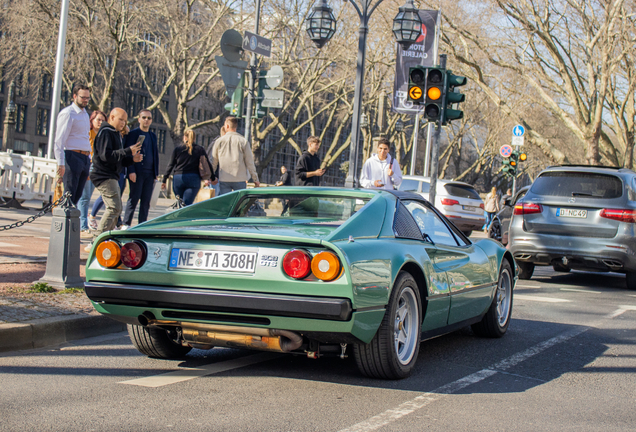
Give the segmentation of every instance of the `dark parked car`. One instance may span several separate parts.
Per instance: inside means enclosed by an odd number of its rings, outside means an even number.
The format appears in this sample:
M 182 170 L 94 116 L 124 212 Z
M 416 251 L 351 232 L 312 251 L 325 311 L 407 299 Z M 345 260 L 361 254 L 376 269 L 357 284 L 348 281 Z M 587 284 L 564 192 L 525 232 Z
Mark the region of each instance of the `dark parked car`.
M 625 273 L 628 289 L 636 289 L 636 173 L 628 169 L 605 167 L 577 166 L 557 166 L 548 168 L 540 173 L 523 199 L 514 206 L 512 221 L 510 227 L 510 249 L 518 265 L 521 279 L 530 279 L 536 265 L 550 265 L 557 271 L 568 272 L 572 269 Z
M 530 186 L 525 186 L 515 193 L 513 198 L 507 197 L 503 200 L 500 211 L 495 216 L 490 226 L 488 234 L 490 238 L 500 241 L 504 245 L 508 245 L 510 223 L 513 215 L 513 206 L 518 203 L 520 199 L 524 197 L 527 192 L 530 188 Z

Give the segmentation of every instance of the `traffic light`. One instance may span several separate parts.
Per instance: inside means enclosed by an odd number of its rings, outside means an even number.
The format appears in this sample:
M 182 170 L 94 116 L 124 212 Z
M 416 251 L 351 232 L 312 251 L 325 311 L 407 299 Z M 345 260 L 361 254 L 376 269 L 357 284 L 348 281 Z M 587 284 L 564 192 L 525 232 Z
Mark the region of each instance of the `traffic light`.
M 513 155 L 509 156 L 511 157 L 505 158 L 503 159 L 503 163 L 502 172 L 507 175 L 514 177 L 516 174 L 516 170 L 517 164 L 516 160 L 513 159 Z
M 266 116 L 268 111 L 268 107 L 263 107 L 264 93 L 264 89 L 270 89 L 270 87 L 268 86 L 265 78 L 269 72 L 268 70 L 263 70 L 259 72 L 258 91 L 257 96 L 255 102 L 255 111 L 251 118 L 256 119 L 260 119 Z
M 426 78 L 427 68 L 420 66 L 416 66 L 409 69 L 409 76 L 408 99 L 415 105 L 422 105 L 424 100 L 424 90 Z
M 445 124 L 453 120 L 462 119 L 464 115 L 463 111 L 451 108 L 453 104 L 461 103 L 465 101 L 465 95 L 459 92 L 455 92 L 455 88 L 466 85 L 467 81 L 466 77 L 454 75 L 448 69 L 446 72 L 446 102 L 447 106 L 444 115 L 443 123 Z
M 231 102 L 224 106 L 225 110 L 229 111 L 231 116 L 238 117 L 242 117 L 243 115 L 244 84 L 245 75 L 243 73 L 238 85 L 234 91 L 231 98 Z
M 444 86 L 445 70 L 440 68 L 428 68 L 426 80 L 425 103 L 424 116 L 431 121 L 436 121 L 441 119 Z

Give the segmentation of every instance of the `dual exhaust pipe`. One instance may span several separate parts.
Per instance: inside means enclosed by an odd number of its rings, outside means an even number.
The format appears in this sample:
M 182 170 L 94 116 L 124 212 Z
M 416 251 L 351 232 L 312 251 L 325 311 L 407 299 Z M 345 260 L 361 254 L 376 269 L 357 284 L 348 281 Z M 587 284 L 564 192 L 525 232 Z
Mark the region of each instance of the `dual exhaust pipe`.
M 286 330 L 261 328 L 233 326 L 209 324 L 158 320 L 150 313 L 146 313 L 138 317 L 139 323 L 143 326 L 160 326 L 181 327 L 181 343 L 200 349 L 210 349 L 214 347 L 242 348 L 287 353 L 296 350 L 302 346 L 303 340 L 302 336 L 298 333 Z

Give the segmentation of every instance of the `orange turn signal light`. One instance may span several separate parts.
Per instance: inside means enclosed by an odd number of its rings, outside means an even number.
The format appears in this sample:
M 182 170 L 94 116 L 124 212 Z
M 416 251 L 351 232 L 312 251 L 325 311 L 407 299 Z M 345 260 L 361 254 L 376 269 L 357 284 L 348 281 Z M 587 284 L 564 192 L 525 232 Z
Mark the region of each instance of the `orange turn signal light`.
M 434 100 L 438 100 L 441 96 L 441 90 L 437 87 L 430 87 L 427 91 L 427 95 L 429 99 Z
M 330 281 L 336 278 L 340 274 L 341 268 L 340 262 L 337 256 L 333 252 L 323 251 L 314 256 L 311 263 L 311 269 L 314 275 L 319 279 L 325 281 Z
M 121 261 L 121 250 L 120 246 L 117 242 L 110 240 L 102 242 L 98 245 L 95 253 L 98 262 L 102 267 L 111 268 L 117 267 Z

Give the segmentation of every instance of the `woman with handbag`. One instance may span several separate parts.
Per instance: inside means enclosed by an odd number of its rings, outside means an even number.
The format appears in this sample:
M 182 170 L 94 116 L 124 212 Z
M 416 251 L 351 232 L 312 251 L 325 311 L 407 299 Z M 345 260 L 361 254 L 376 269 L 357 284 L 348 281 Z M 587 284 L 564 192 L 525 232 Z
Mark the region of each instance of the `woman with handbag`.
M 173 187 L 173 192 L 183 200 L 186 206 L 192 204 L 200 188 L 202 179 L 206 182 L 206 185 L 217 183 L 206 150 L 201 146 L 195 144 L 195 135 L 193 131 L 189 129 L 184 132 L 183 141 L 183 145 L 177 146 L 172 153 L 171 159 L 164 176 L 161 188 L 165 191 L 167 180 L 174 170 Z

